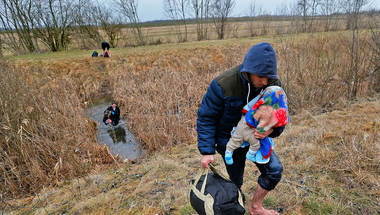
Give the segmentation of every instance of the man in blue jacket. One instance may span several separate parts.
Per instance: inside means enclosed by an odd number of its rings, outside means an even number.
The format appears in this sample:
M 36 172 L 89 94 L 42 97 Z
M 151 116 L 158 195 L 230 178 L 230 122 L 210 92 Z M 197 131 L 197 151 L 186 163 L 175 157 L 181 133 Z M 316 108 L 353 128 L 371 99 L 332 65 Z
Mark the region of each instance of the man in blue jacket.
M 207 169 L 209 162 L 214 163 L 214 155 L 217 151 L 224 158 L 226 149 L 226 145 L 231 136 L 231 131 L 238 123 L 241 117 L 243 108 L 247 103 L 258 95 L 264 89 L 269 86 L 282 86 L 277 74 L 277 60 L 275 51 L 269 43 L 264 42 L 255 45 L 249 49 L 242 64 L 234 67 L 217 76 L 211 83 L 206 93 L 203 98 L 201 105 L 198 111 L 197 125 L 198 141 L 198 148 L 202 156 L 201 165 Z M 267 193 L 275 188 L 281 178 L 283 167 L 276 154 L 272 151 L 269 163 L 263 164 L 255 163 L 261 173 L 258 180 L 258 185 L 249 209 L 249 214 L 279 214 L 273 210 L 267 210 L 263 208 L 262 202 Z M 243 177 L 247 152 L 249 147 L 235 149 L 233 156 L 234 163 L 231 165 L 225 165 L 230 178 L 240 189 L 243 183 Z M 258 140 L 267 137 L 277 138 L 283 131 L 284 127 L 272 128 L 261 135 L 257 130 L 254 135 Z

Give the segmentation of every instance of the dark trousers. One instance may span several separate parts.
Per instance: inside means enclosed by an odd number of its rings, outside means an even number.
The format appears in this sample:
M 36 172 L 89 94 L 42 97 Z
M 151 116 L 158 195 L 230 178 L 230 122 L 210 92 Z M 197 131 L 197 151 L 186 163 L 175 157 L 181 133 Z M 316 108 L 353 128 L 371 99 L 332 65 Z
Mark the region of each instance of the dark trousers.
M 265 164 L 261 164 L 255 163 L 259 170 L 261 174 L 258 180 L 258 184 L 264 189 L 269 191 L 274 189 L 276 185 L 280 182 L 282 174 L 283 168 L 281 163 L 275 153 L 272 151 L 269 162 Z M 243 183 L 244 170 L 246 159 L 246 154 L 249 149 L 249 145 L 244 148 L 240 148 L 236 149 L 233 153 L 233 164 L 231 165 L 226 164 L 224 157 L 225 155 L 225 149 L 223 150 L 217 149 L 218 153 L 221 154 L 231 181 L 233 181 L 240 189 Z M 249 159 L 248 162 L 252 162 Z
M 102 42 L 102 45 L 101 43 L 103 51 L 109 50 L 110 48 L 110 47 L 109 43 L 105 42 Z

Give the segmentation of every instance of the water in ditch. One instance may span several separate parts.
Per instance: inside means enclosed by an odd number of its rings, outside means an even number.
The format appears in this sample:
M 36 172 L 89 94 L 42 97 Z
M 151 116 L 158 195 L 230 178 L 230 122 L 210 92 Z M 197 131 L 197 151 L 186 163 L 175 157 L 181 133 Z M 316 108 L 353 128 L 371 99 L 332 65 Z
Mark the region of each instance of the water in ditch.
M 87 108 L 87 113 L 98 125 L 98 130 L 97 139 L 100 144 L 106 144 L 109 148 L 111 152 L 114 156 L 118 155 L 123 157 L 125 159 L 135 159 L 140 157 L 145 153 L 141 146 L 134 137 L 128 130 L 127 125 L 127 121 L 122 116 L 123 111 L 121 108 L 121 120 L 117 126 L 107 125 L 103 124 L 103 113 L 110 105 L 111 100 L 107 98 L 105 99 L 99 99 L 91 102 L 91 106 Z

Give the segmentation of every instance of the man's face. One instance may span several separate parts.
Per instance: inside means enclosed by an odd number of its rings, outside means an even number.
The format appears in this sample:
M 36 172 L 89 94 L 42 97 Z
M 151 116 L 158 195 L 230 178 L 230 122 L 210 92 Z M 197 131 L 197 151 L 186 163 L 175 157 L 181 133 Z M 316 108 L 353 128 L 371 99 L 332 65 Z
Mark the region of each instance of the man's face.
M 249 78 L 251 85 L 252 83 L 254 87 L 260 88 L 268 84 L 268 77 L 265 77 L 256 75 L 249 73 Z
M 116 104 L 112 104 L 112 107 L 115 108 L 116 106 Z

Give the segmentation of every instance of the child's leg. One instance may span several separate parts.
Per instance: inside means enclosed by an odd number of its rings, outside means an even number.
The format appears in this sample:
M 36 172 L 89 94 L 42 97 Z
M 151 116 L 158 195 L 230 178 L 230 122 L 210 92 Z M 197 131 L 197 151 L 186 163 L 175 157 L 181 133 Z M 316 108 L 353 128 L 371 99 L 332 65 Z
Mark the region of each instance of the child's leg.
M 246 158 L 251 161 L 256 162 L 256 154 L 257 152 L 260 148 L 260 142 L 259 140 L 255 138 L 255 130 L 248 126 L 247 125 L 246 134 L 246 138 L 249 143 L 250 143 L 250 147 L 249 150 L 246 155 Z
M 251 150 L 251 146 L 248 152 L 247 151 L 246 157 L 247 159 L 253 162 L 256 162 L 256 153 L 258 152 L 252 149 Z
M 243 133 L 245 121 L 243 117 L 242 118 L 239 122 L 235 130 L 232 131 L 232 135 L 226 146 L 225 156 L 225 160 L 228 165 L 234 164 L 233 163 L 233 158 L 232 160 L 233 151 L 238 148 L 243 144 L 244 140 Z

